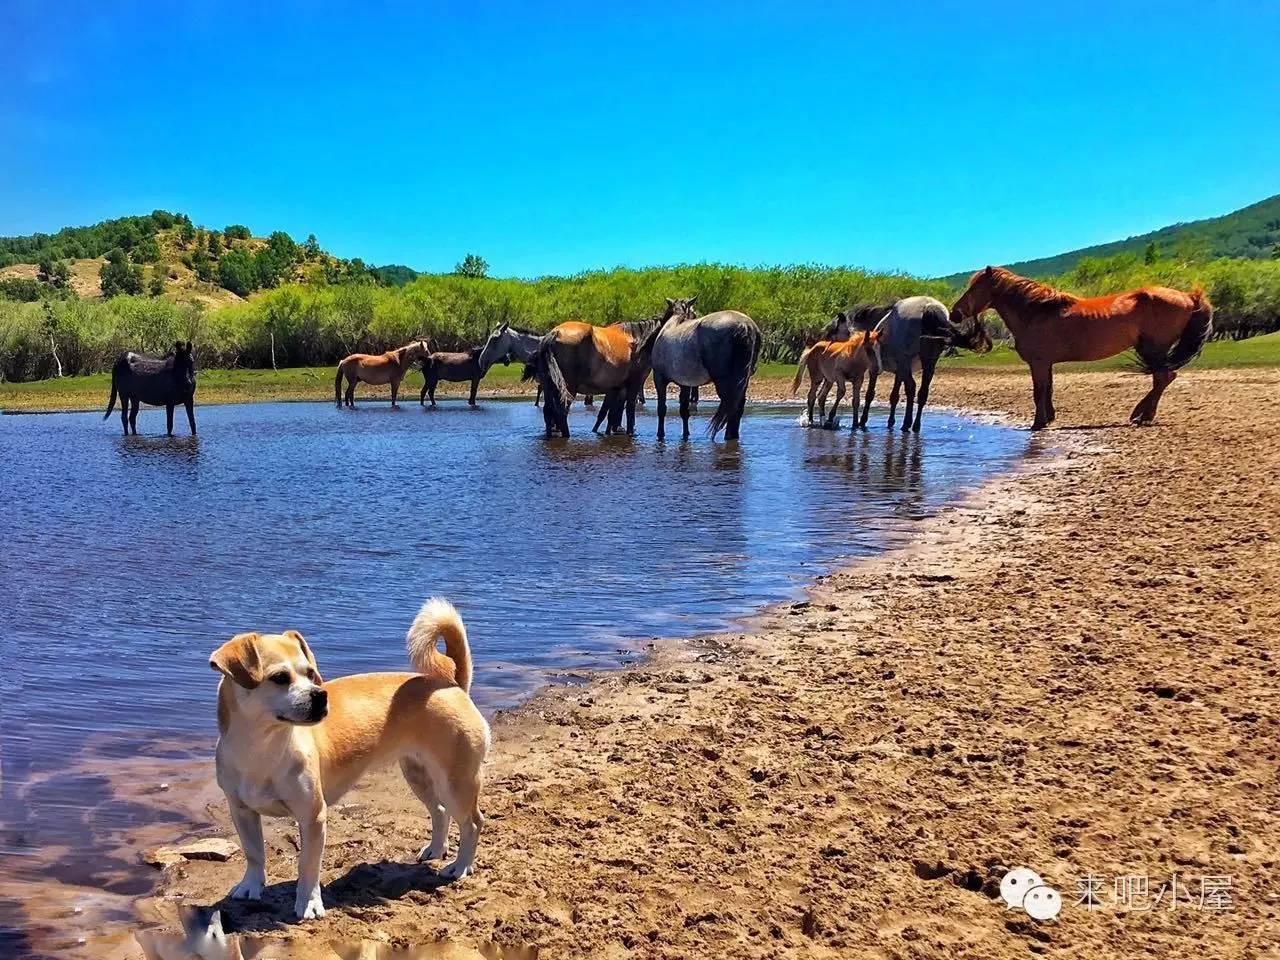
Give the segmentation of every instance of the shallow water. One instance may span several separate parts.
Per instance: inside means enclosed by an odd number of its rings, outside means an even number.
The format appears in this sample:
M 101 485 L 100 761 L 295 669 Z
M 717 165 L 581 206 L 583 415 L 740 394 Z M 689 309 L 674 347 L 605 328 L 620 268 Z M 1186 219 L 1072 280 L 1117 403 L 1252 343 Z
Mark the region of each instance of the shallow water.
M 837 560 L 886 548 L 916 519 L 1012 464 L 1027 450 L 1026 434 L 929 411 L 923 436 L 801 429 L 793 407 L 750 407 L 740 444 L 710 442 L 701 423 L 691 443 L 655 442 L 653 418 L 642 412 L 636 440 L 590 436 L 588 411 L 575 413 L 571 441 L 542 439 L 540 414 L 529 402 L 490 402 L 474 412 L 450 400 L 434 411 L 369 404 L 351 413 L 312 403 L 202 407 L 199 438 L 163 437 L 163 414 L 147 411 L 138 419 L 145 436 L 122 439 L 117 422 L 94 414 L 0 417 L 4 507 L 0 520 L 0 636 L 4 640 L 0 736 L 0 874 L 28 871 L 122 894 L 145 888 L 151 877 L 133 864 L 91 855 L 97 838 L 182 814 L 120 798 L 104 774 L 145 757 L 149 771 L 211 753 L 216 678 L 207 655 L 235 631 L 297 628 L 307 636 L 326 676 L 407 666 L 403 635 L 420 601 L 434 593 L 453 599 L 467 623 L 477 667 L 474 695 L 487 711 L 512 703 L 549 679 L 571 679 L 575 670 L 610 666 L 636 654 L 647 638 L 717 631 L 768 602 L 791 596 Z

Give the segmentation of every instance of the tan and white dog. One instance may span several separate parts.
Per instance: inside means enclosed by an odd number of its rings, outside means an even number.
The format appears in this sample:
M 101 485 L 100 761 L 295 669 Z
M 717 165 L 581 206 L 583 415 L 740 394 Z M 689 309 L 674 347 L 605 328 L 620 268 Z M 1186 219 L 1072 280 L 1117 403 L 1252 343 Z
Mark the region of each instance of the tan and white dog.
M 320 878 L 328 809 L 372 766 L 397 760 L 409 785 L 431 814 L 432 836 L 418 860 L 442 859 L 446 854 L 450 819 L 458 821 L 460 842 L 456 859 L 440 871 L 449 880 L 464 878 L 472 870 L 483 819 L 478 804 L 482 783 L 481 768 L 490 743 L 488 725 L 469 697 L 472 663 L 464 624 L 451 603 L 433 598 L 422 607 L 406 635 L 410 660 L 417 673 L 368 673 L 322 682 L 309 644 L 297 630 L 275 635 L 248 633 L 237 635 L 212 654 L 209 665 L 223 675 L 218 692 L 217 781 L 225 793 L 247 862 L 244 878 L 230 893 L 232 899 L 260 900 L 265 882 L 265 850 L 260 816 L 291 816 L 299 826 L 301 845 L 295 910 L 299 920 L 324 916 Z M 442 637 L 447 657 L 436 649 Z

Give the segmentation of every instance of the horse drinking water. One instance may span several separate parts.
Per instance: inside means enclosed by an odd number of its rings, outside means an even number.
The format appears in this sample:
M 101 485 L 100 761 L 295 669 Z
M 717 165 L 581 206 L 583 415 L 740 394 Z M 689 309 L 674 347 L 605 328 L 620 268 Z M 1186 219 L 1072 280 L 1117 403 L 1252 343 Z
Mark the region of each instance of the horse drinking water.
M 864 429 L 878 374 L 881 369 L 894 373 L 894 384 L 891 392 L 888 428 L 893 430 L 901 389 L 906 387 L 906 405 L 902 430 L 919 432 L 921 419 L 938 361 L 947 349 L 954 346 L 964 347 L 979 353 L 989 352 L 992 345 L 990 337 L 977 316 L 963 325 L 952 324 L 945 305 L 930 296 L 917 296 L 900 299 L 876 325 L 878 340 L 876 363 L 871 370 L 866 399 L 859 426 Z M 918 369 L 922 377 L 917 397 L 915 376 Z
M 690 389 L 714 382 L 720 401 L 710 423 L 711 437 L 724 427 L 726 440 L 737 440 L 750 379 L 756 370 L 763 341 L 760 330 L 752 319 L 739 311 L 725 310 L 698 317 L 693 310 L 695 297 L 681 300 L 668 299 L 664 320 L 653 336 L 652 365 L 657 401 L 658 424 L 657 438 L 664 439 L 667 387 L 672 381 L 680 386 L 680 409 L 683 425 L 683 439 L 689 439 Z
M 347 381 L 345 396 L 346 406 L 354 408 L 354 389 L 358 381 L 373 384 L 390 384 L 392 408 L 397 409 L 398 392 L 401 381 L 413 366 L 427 356 L 429 351 L 425 341 L 419 340 L 400 348 L 378 355 L 356 353 L 348 356 L 338 365 L 335 381 L 335 402 L 340 409 L 344 402 L 342 387 L 344 376 Z
M 1156 285 L 1105 296 L 1081 298 L 997 267 L 989 266 L 975 273 L 951 312 L 952 319 L 975 318 L 987 307 L 996 311 L 1014 337 L 1016 353 L 1028 364 L 1032 375 L 1035 415 L 1032 430 L 1042 429 L 1056 418 L 1053 402 L 1053 366 L 1060 362 L 1101 360 L 1131 349 L 1136 353 L 1139 368 L 1152 376 L 1152 387 L 1131 411 L 1130 422 L 1138 426 L 1154 420 L 1159 400 L 1180 369 L 1197 356 L 1213 332 L 1211 304 L 1199 289 L 1186 292 Z
M 168 436 L 173 435 L 173 418 L 175 406 L 180 403 L 185 407 L 192 437 L 196 434 L 193 408 L 196 377 L 192 342 L 176 342 L 173 349 L 163 357 L 155 357 L 133 352 L 123 353 L 113 366 L 110 398 L 104 419 L 110 416 L 118 396 L 121 404 L 121 420 L 125 435 L 137 434 L 136 419 L 140 403 L 166 407 Z

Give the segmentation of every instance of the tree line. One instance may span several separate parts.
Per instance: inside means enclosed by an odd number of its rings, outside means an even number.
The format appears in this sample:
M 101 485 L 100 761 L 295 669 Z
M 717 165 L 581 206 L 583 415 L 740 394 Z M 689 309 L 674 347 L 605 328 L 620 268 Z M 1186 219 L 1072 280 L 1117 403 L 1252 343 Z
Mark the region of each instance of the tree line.
M 479 343 L 501 321 L 542 332 L 570 318 L 600 324 L 647 317 L 659 311 L 668 296 L 698 296 L 701 310 L 742 309 L 758 321 L 765 336 L 765 359 L 792 360 L 834 312 L 859 302 L 883 302 L 922 292 L 949 302 L 960 292 L 954 285 L 905 275 L 815 266 L 751 268 L 704 264 L 634 270 L 618 269 L 531 280 L 487 278 L 473 261 L 473 274 L 423 274 L 398 289 L 381 285 L 366 276 L 327 279 L 322 270 L 306 283 L 289 282 L 255 292 L 248 301 L 212 310 L 193 304 L 126 294 L 105 300 L 46 300 L 40 303 L 0 302 L 0 376 L 12 380 L 44 378 L 57 372 L 50 345 L 55 345 L 66 374 L 106 371 L 122 349 L 161 351 L 176 339 L 194 339 L 200 364 L 210 368 L 327 365 L 352 352 L 378 352 L 425 336 L 435 349 L 454 349 Z M 1280 261 L 1221 259 L 1205 263 L 1129 254 L 1103 259 L 1086 259 L 1051 282 L 1083 296 L 1153 284 L 1184 288 L 1201 285 L 1215 304 L 1217 335 L 1239 337 L 1280 329 Z M 990 314 L 994 335 L 1004 333 Z

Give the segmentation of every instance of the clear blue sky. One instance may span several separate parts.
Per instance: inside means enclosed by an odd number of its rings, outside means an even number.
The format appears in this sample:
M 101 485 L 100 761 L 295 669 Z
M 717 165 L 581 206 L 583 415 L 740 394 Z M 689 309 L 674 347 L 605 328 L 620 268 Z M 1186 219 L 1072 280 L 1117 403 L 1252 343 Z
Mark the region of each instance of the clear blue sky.
M 536 275 L 600 267 L 708 260 L 749 264 L 819 262 L 937 273 L 1043 255 L 1231 210 L 1280 191 L 1280 3 L 1028 3 L 708 3 L 704 4 L 508 3 L 361 4 L 347 9 L 320 2 L 48 3 L 0 2 L 0 234 L 25 233 L 160 208 L 188 212 L 197 223 L 314 234 L 335 254 L 447 270 L 469 250 L 487 257 L 496 275 Z

